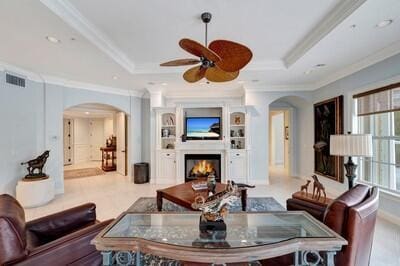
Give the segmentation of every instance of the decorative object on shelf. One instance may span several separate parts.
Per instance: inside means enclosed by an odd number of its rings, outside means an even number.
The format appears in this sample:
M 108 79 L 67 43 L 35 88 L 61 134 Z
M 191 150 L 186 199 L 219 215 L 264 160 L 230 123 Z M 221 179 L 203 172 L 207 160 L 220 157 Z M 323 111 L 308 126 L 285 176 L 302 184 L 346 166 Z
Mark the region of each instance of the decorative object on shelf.
M 181 137 L 182 142 L 186 142 L 187 138 L 185 134 L 182 134 Z
M 230 130 L 230 136 L 233 137 L 234 137 L 235 133 L 235 131 L 234 130 Z
M 240 137 L 244 137 L 244 130 L 243 129 L 239 129 L 238 132 L 238 136 Z
M 242 149 L 242 142 L 240 141 L 238 141 L 236 147 L 238 149 Z
M 163 129 L 162 130 L 162 137 L 166 138 L 169 137 L 169 130 L 165 128 Z
M 49 150 L 47 150 L 42 154 L 37 157 L 37 158 L 30 160 L 26 162 L 22 162 L 21 165 L 28 165 L 27 169 L 28 173 L 25 177 L 25 179 L 44 179 L 49 177 L 44 173 L 43 172 L 43 168 L 49 156 Z
M 304 189 L 306 194 L 308 193 L 308 187 L 311 181 L 312 180 L 307 180 L 305 185 L 302 185 L 301 187 L 301 191 L 300 189 L 301 193 Z
M 239 75 L 239 71 L 246 66 L 252 57 L 252 53 L 250 49 L 243 45 L 238 43 L 226 40 L 214 40 L 208 46 L 207 37 L 208 37 L 207 26 L 211 19 L 211 13 L 206 12 L 201 15 L 201 18 L 205 25 L 205 46 L 193 40 L 185 38 L 180 40 L 179 44 L 181 48 L 200 58 L 198 59 L 180 59 L 167 62 L 160 64 L 160 66 L 180 66 L 200 64 L 199 66 L 192 67 L 183 74 L 183 78 L 188 82 L 193 83 L 205 78 L 212 82 L 224 82 L 234 80 Z
M 170 125 L 174 126 L 172 125 L 176 124 L 174 122 L 173 116 L 170 116 L 169 119 Z
M 240 125 L 241 123 L 241 117 L 239 116 L 235 116 L 234 118 L 234 122 L 236 125 Z
M 326 194 L 325 189 L 322 183 L 321 184 L 317 177 L 318 176 L 314 175 L 312 177 L 314 181 L 313 184 L 313 192 L 312 197 L 318 200 L 319 200 L 321 196 L 321 191 L 324 195 L 324 200 L 326 200 Z
M 315 143 L 313 147 L 314 149 L 314 170 L 316 174 L 319 174 L 339 182 L 343 182 L 343 158 L 338 156 L 331 156 L 329 152 L 330 140 L 330 136 L 336 134 L 343 134 L 343 96 L 339 96 L 319 103 L 314 104 L 314 137 Z
M 289 140 L 289 127 L 287 126 L 285 126 L 285 140 Z
M 352 160 L 352 156 L 361 157 L 373 157 L 373 151 L 372 136 L 369 134 L 352 134 L 349 131 L 347 135 L 331 135 L 330 142 L 330 154 L 338 156 L 348 156 L 348 163 L 344 164 L 346 171 L 346 176 L 348 179 L 349 190 L 353 187 L 356 176 L 356 172 L 357 166 Z
M 236 147 L 235 140 L 231 140 L 231 149 L 235 149 Z
M 174 144 L 170 143 L 168 143 L 165 148 L 168 149 L 174 149 Z
M 207 199 L 202 196 L 197 196 L 192 206 L 193 209 L 202 211 L 200 219 L 200 231 L 209 230 L 226 230 L 226 224 L 223 222 L 228 213 L 228 208 L 232 205 L 241 197 L 243 189 L 252 188 L 255 187 L 245 184 L 237 184 L 233 181 L 228 180 L 226 185 L 225 190 L 215 194 L 211 192 Z

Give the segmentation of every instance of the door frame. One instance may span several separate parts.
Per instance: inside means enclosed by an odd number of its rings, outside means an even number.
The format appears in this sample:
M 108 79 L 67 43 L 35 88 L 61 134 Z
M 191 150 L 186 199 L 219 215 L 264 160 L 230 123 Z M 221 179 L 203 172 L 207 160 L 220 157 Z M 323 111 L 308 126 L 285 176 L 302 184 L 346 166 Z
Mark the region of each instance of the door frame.
M 288 116 L 288 124 L 289 130 L 288 135 L 288 157 L 287 155 L 288 160 L 287 167 L 286 166 L 286 160 L 284 160 L 285 169 L 287 173 L 288 176 L 292 176 L 295 172 L 295 164 L 294 166 L 295 161 L 294 146 L 295 142 L 294 135 L 294 127 L 296 126 L 294 123 L 294 116 L 295 112 L 294 108 L 290 107 L 271 107 L 269 108 L 268 117 L 268 124 L 269 128 L 268 133 L 268 152 L 269 156 L 268 165 L 270 164 L 270 159 L 271 137 L 271 111 L 282 111 L 284 114 L 284 121 L 286 120 L 286 116 Z M 284 157 L 286 158 L 286 153 L 285 151 Z M 284 123 L 284 131 L 285 129 L 285 121 Z

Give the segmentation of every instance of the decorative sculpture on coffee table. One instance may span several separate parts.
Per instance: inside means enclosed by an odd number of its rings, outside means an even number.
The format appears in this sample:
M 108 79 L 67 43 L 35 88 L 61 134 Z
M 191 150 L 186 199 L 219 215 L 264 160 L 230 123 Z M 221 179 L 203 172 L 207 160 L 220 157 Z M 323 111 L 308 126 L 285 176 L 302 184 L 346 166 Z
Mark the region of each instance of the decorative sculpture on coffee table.
M 314 175 L 312 177 L 314 181 L 313 184 L 313 191 L 312 198 L 319 200 L 321 196 L 321 191 L 324 195 L 324 202 L 326 199 L 326 194 L 325 189 L 322 183 L 321 184 L 317 177 L 318 176 Z
M 196 197 L 194 202 L 191 208 L 201 210 L 202 212 L 200 219 L 200 231 L 212 230 L 216 231 L 221 230 L 226 230 L 226 224 L 223 222 L 228 213 L 228 207 L 232 205 L 236 201 L 240 198 L 241 194 L 241 189 L 245 187 L 254 188 L 254 186 L 250 186 L 245 184 L 237 184 L 233 181 L 228 181 L 225 190 L 221 192 L 214 194 L 210 193 L 210 196 L 206 199 L 202 196 Z
M 25 177 L 25 179 L 42 179 L 47 178 L 47 174 L 43 173 L 43 168 L 49 156 L 49 150 L 46 150 L 45 152 L 36 158 L 28 161 L 26 162 L 21 163 L 21 165 L 25 165 L 26 164 L 28 165 L 27 169 L 28 173 Z
M 312 180 L 307 180 L 305 185 L 302 185 L 301 187 L 301 191 L 300 189 L 301 193 L 304 189 L 307 196 L 308 192 L 308 187 L 311 181 Z

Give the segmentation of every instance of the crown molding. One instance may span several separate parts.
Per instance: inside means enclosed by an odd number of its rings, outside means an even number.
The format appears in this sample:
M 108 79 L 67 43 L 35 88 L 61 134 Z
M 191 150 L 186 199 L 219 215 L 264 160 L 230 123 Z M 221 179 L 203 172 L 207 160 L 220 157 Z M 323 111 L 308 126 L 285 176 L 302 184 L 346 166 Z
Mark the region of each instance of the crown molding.
M 339 24 L 343 21 L 362 5 L 367 0 L 344 0 L 335 6 L 332 11 L 319 22 L 300 42 L 295 45 L 293 49 L 288 52 L 283 59 L 287 67 L 291 66 L 301 58 L 315 45 L 319 42 Z
M 298 85 L 264 85 L 250 86 L 246 86 L 245 91 L 248 92 L 283 92 L 304 91 L 313 91 L 316 89 L 315 84 L 300 84 Z
M 376 52 L 353 64 L 347 66 L 338 71 L 319 82 L 315 83 L 315 89 L 321 88 L 331 83 L 348 76 L 370 66 L 375 64 L 395 55 L 400 53 L 400 42 L 396 42 Z
M 57 85 L 75 89 L 81 89 L 99 92 L 120 95 L 137 97 L 141 97 L 145 94 L 145 90 L 129 89 L 124 89 L 106 86 L 77 81 L 70 80 L 54 76 L 41 74 L 19 67 L 0 61 L 0 72 L 7 72 L 15 74 L 23 77 L 28 80 L 41 83 Z
M 103 93 L 107 93 L 126 96 L 141 97 L 144 93 L 144 91 L 137 90 L 133 89 L 124 89 L 106 86 L 99 85 L 90 83 L 75 81 L 57 77 L 45 75 L 43 76 L 45 83 L 50 84 L 57 85 L 70 88 L 87 90 L 92 91 L 100 92 Z
M 107 36 L 96 27 L 87 19 L 67 0 L 40 0 L 42 4 L 43 4 L 48 8 L 55 14 L 60 17 L 63 21 L 81 34 L 117 63 L 120 65 L 130 73 L 134 73 L 135 67 L 134 63 L 129 59 L 127 55 L 122 52 Z

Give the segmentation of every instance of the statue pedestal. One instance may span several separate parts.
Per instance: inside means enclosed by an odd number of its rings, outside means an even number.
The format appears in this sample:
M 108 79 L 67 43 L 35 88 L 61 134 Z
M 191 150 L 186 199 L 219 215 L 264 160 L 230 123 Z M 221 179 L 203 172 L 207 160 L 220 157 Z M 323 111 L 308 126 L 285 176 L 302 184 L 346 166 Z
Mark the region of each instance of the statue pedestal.
M 44 205 L 49 202 L 54 198 L 55 194 L 55 189 L 53 180 L 50 177 L 45 179 L 36 179 L 38 180 L 30 179 L 25 179 L 18 181 L 16 189 L 16 197 L 20 204 L 25 208 L 31 208 L 40 206 Z

